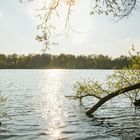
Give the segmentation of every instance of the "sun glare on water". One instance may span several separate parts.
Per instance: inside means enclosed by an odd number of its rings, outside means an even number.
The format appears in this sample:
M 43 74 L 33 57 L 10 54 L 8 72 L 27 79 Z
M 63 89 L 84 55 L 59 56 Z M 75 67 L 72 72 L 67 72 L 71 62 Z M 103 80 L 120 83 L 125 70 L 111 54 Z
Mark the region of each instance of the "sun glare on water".
M 65 106 L 63 101 L 64 97 L 62 94 L 61 89 L 63 85 L 63 83 L 61 82 L 64 77 L 64 70 L 58 69 L 53 69 L 55 70 L 50 70 L 46 71 L 43 76 L 44 77 L 42 83 L 41 83 L 43 88 L 42 89 L 41 94 L 42 92 L 40 99 L 40 110 L 41 116 L 43 120 L 44 124 L 46 124 L 45 129 L 45 134 L 50 136 L 51 138 L 49 139 L 57 139 L 62 138 L 61 129 L 59 129 L 66 125 L 64 121 L 65 116 L 66 118 L 66 113 L 64 110 L 64 106 Z

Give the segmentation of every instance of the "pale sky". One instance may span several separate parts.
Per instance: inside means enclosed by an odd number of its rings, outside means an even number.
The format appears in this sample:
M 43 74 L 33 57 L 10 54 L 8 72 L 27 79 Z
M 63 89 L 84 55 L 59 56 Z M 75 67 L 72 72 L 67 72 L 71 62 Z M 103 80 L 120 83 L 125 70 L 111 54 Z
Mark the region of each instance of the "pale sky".
M 63 10 L 59 12 L 61 17 L 54 20 L 54 21 L 59 29 L 59 35 L 54 39 L 60 44 L 49 49 L 48 53 L 55 54 L 66 53 L 78 55 L 83 54 L 102 54 L 117 57 L 121 55 L 128 55 L 128 52 L 131 48 L 131 44 L 135 44 L 134 45 L 136 49 L 140 50 L 140 9 L 138 4 L 136 11 L 134 11 L 128 19 L 124 19 L 118 22 L 114 22 L 110 17 L 100 16 L 89 16 L 90 10 L 90 0 L 88 2 L 84 0 L 79 0 L 77 5 L 72 8 L 71 20 L 70 18 L 71 27 L 78 32 L 69 31 L 68 37 L 65 35 L 64 25 Z M 4 53 L 8 54 L 15 53 L 21 54 L 36 53 L 42 53 L 41 51 L 43 44 L 35 40 L 35 36 L 37 35 L 37 31 L 36 27 L 38 23 L 38 19 L 34 16 L 37 14 L 36 8 L 40 8 L 39 0 L 35 0 L 34 2 L 29 4 L 25 3 L 22 4 L 17 1 L 19 0 L 0 0 L 0 53 Z

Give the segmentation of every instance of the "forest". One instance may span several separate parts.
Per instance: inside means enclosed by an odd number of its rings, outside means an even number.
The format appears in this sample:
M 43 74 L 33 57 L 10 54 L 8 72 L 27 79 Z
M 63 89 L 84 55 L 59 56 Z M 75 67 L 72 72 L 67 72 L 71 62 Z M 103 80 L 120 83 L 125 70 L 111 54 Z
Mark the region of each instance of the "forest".
M 0 54 L 0 69 L 121 69 L 126 67 L 126 68 L 133 63 L 133 61 L 137 56 L 125 56 L 123 55 L 119 57 L 115 58 L 109 57 L 111 56 L 103 55 L 79 55 L 77 56 L 69 54 L 65 54 L 55 55 L 43 53 L 44 54 L 33 54 L 25 55 L 11 54 L 7 55 L 3 54 Z M 140 62 L 140 58 L 138 58 L 139 63 Z

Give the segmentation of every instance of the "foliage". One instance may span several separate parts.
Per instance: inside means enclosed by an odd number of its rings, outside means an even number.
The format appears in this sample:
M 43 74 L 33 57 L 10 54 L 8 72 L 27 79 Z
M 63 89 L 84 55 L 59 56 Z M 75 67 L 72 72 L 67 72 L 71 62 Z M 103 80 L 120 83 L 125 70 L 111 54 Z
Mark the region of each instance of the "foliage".
M 68 24 L 69 24 L 69 16 L 71 12 L 71 8 L 74 4 L 75 6 L 76 0 L 49 0 L 51 1 L 44 0 L 44 2 L 41 9 L 40 10 L 40 14 L 38 16 L 41 21 L 41 22 L 37 27 L 37 28 L 40 32 L 39 33 L 36 37 L 37 40 L 42 42 L 44 43 L 44 47 L 43 51 L 46 51 L 49 47 L 49 46 L 58 44 L 54 42 L 52 38 L 53 35 L 54 37 L 54 31 L 56 28 L 55 24 L 53 23 L 52 19 L 56 19 L 55 18 L 60 16 L 59 12 L 58 12 L 60 7 L 61 9 L 62 7 L 62 5 L 67 7 L 66 17 L 63 19 L 66 19 L 66 25 L 65 23 L 66 27 L 65 25 L 66 29 Z
M 96 81 L 90 78 L 87 79 L 82 81 L 77 81 L 75 85 L 74 84 L 74 89 L 76 93 L 75 97 L 80 99 L 80 102 L 83 97 L 92 96 L 93 96 L 99 99 L 101 99 L 106 94 L 110 94 L 114 92 L 114 91 L 118 91 L 118 90 L 123 88 L 128 87 L 137 83 L 140 83 L 140 70 L 136 70 L 139 68 L 140 68 L 140 64 L 139 66 L 140 60 L 139 53 L 137 53 L 133 47 L 132 50 L 134 53 L 136 52 L 136 55 L 131 55 L 132 59 L 133 57 L 132 62 L 128 68 L 124 68 L 121 70 L 114 70 L 114 71 L 111 75 L 107 76 L 104 83 L 102 83 L 98 81 Z M 139 89 L 132 91 L 126 94 L 125 94 L 131 101 L 133 104 L 140 96 L 138 96 L 140 90 Z
M 134 46 L 132 43 L 132 48 L 130 52 L 129 53 L 132 59 L 131 58 L 132 61 L 130 67 L 130 68 L 135 69 L 139 69 L 140 67 L 140 51 L 135 50 Z
M 75 98 L 79 98 L 80 100 L 84 97 L 91 96 L 95 97 L 99 99 L 106 95 L 107 94 L 111 94 L 113 92 L 125 87 L 127 87 L 136 83 L 139 83 L 140 81 L 140 70 L 128 70 L 122 69 L 124 70 L 115 70 L 114 73 L 106 77 L 105 81 L 104 83 L 97 81 L 93 80 L 95 79 L 90 78 L 79 81 L 77 81 L 74 85 L 74 90 L 76 93 L 75 97 L 74 95 L 73 97 Z M 133 104 L 136 101 L 138 96 L 139 90 L 136 90 L 127 94 L 126 95 L 132 102 Z M 129 94 L 132 93 L 134 94 Z
M 78 97 L 82 96 L 86 96 L 90 95 L 93 96 L 91 95 L 96 96 L 94 95 L 99 96 L 103 94 L 103 93 L 107 92 L 106 90 L 102 89 L 102 85 L 104 84 L 98 81 L 94 81 L 94 79 L 89 78 L 87 79 L 89 80 L 85 79 L 82 81 L 77 81 L 75 85 L 74 83 L 74 89 L 76 92 L 76 96 Z
M 117 17 L 119 20 L 125 17 L 128 17 L 135 7 L 136 5 L 136 0 L 96 0 L 94 3 L 93 9 L 91 13 L 92 14 L 96 14 L 100 15 L 101 14 L 108 15 L 112 15 L 113 17 Z
M 132 60 L 137 58 L 133 57 L 121 56 L 119 57 L 114 59 L 108 56 L 100 55 L 90 55 L 86 56 L 84 55 L 76 56 L 68 54 L 53 55 L 49 54 L 30 54 L 26 56 L 24 55 L 19 55 L 15 54 L 9 55 L 0 54 L 0 67 L 1 69 L 10 68 L 8 69 L 25 68 L 29 69 L 36 68 L 54 68 L 73 69 L 114 69 L 121 69 L 125 67 L 127 67 L 135 60 Z M 139 60 L 140 62 L 140 57 Z
M 54 36 L 55 32 L 54 30 L 60 27 L 56 27 L 54 21 L 55 20 L 57 20 L 57 17 L 60 17 L 60 12 L 64 7 L 68 10 L 67 11 L 62 13 L 65 15 L 63 19 L 65 20 L 65 27 L 66 29 L 70 27 L 70 16 L 72 12 L 72 8 L 77 4 L 81 2 L 77 0 L 42 0 L 41 2 L 43 3 L 39 13 L 38 16 L 41 21 L 41 22 L 37 27 L 37 28 L 39 31 L 39 33 L 36 38 L 39 41 L 43 42 L 45 46 L 44 48 L 44 52 L 49 46 L 57 44 L 52 40 L 52 36 Z M 117 18 L 117 21 L 119 18 L 119 20 L 125 17 L 128 17 L 135 8 L 137 0 L 95 0 L 91 0 L 91 6 L 92 8 L 90 14 L 92 15 L 96 14 L 101 15 L 112 15 L 112 16 Z M 35 0 L 19 0 L 21 2 L 26 1 L 28 2 L 33 1 Z

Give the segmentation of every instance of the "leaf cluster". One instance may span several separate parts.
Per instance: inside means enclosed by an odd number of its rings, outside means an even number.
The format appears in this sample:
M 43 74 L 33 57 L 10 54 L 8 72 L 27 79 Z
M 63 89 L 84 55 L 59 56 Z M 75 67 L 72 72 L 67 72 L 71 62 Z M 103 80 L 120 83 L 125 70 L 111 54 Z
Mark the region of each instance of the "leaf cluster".
M 140 71 L 138 70 L 130 70 L 124 69 L 122 70 L 115 70 L 112 75 L 107 76 L 104 83 L 99 82 L 101 81 L 97 81 L 95 80 L 90 78 L 79 81 L 77 81 L 74 85 L 74 90 L 76 94 L 75 97 L 79 98 L 80 100 L 85 97 L 90 96 L 96 97 L 96 98 L 100 99 L 108 94 L 110 94 L 122 88 L 127 87 L 136 83 L 139 83 L 140 81 Z M 137 100 L 139 93 L 139 89 L 137 90 L 135 90 L 126 94 L 125 94 L 131 101 L 133 103 Z
M 100 81 L 96 81 L 93 79 L 89 78 L 85 80 L 76 82 L 76 83 L 74 86 L 74 90 L 76 93 L 76 97 L 81 99 L 89 95 L 89 96 L 93 96 L 99 98 L 99 99 L 106 94 L 110 94 L 114 92 L 114 91 L 118 91 L 118 90 L 123 88 L 128 87 L 137 83 L 140 83 L 140 70 L 134 69 L 138 67 L 135 66 L 140 66 L 139 63 L 140 63 L 139 54 L 134 48 L 133 47 L 131 52 L 137 52 L 134 56 L 135 59 L 134 59 L 132 64 L 127 68 L 123 68 L 122 70 L 114 70 L 114 72 L 105 78 L 104 83 L 98 82 Z M 130 99 L 133 104 L 139 97 L 140 90 L 138 89 L 133 91 L 132 91 L 126 94 L 125 95 Z
M 37 28 L 39 32 L 36 38 L 36 40 L 43 42 L 44 46 L 44 51 L 45 51 L 52 45 L 56 45 L 56 43 L 54 41 L 56 25 L 55 26 L 54 20 L 58 20 L 55 18 L 60 16 L 60 12 L 63 7 L 66 7 L 67 11 L 68 12 L 64 12 L 64 15 L 67 15 L 64 17 L 65 23 L 65 28 L 70 28 L 70 21 L 69 23 L 70 18 L 71 10 L 77 2 L 80 2 L 77 0 L 42 0 L 42 7 L 38 9 L 39 12 L 37 16 L 41 21 Z M 91 10 L 90 14 L 92 15 L 96 14 L 101 15 L 110 15 L 114 17 L 117 17 L 119 20 L 130 15 L 135 8 L 137 0 L 95 0 L 91 0 Z M 30 2 L 34 0 L 18 0 L 21 2 L 25 1 Z M 58 26 L 57 28 L 59 28 Z
M 119 20 L 125 17 L 128 17 L 135 8 L 136 4 L 136 0 L 95 0 L 95 2 L 93 2 L 93 7 L 91 13 L 92 14 L 97 14 L 99 15 L 103 14 L 108 16 L 109 15 L 110 15 L 117 18 Z

